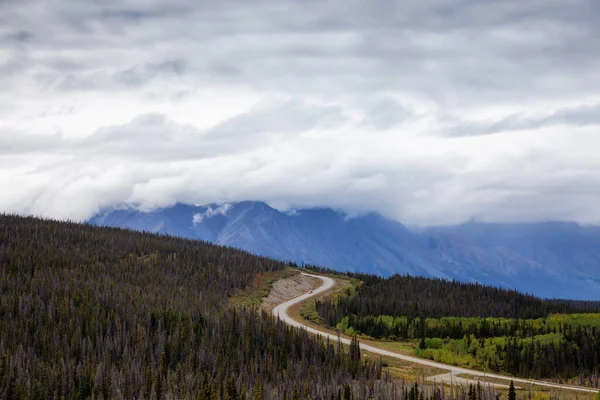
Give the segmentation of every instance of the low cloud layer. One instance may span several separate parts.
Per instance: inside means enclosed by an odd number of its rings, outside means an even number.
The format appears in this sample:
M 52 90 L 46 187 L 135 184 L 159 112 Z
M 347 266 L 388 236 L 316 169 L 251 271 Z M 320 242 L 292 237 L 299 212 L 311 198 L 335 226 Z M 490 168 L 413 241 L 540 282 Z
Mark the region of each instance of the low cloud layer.
M 313 1 L 199 2 L 176 0 L 80 2 L 58 1 L 1 2 L 0 14 L 0 211 L 82 220 L 107 207 L 127 203 L 149 209 L 181 202 L 197 204 L 261 199 L 281 209 L 308 206 L 331 206 L 353 212 L 375 210 L 408 224 L 423 226 L 456 223 L 467 220 L 512 221 L 564 220 L 600 224 L 600 89 L 599 5 L 593 1 L 493 1 L 482 3 L 439 0 L 416 2 Z
M 192 218 L 192 222 L 194 226 L 202 222 L 204 218 L 211 218 L 217 215 L 226 215 L 231 205 L 226 203 L 221 205 L 209 205 L 205 211 L 194 214 Z

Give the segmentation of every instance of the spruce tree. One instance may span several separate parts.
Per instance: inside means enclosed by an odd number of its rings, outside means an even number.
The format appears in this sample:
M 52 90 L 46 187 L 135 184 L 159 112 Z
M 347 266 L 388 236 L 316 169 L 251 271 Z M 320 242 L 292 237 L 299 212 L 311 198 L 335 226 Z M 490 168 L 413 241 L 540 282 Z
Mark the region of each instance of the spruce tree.
M 265 399 L 265 395 L 263 385 L 261 381 L 260 376 L 254 389 L 253 394 L 252 400 L 263 400 Z
M 473 385 L 471 384 L 469 384 L 468 389 L 468 400 L 477 400 L 477 397 L 475 389 Z
M 508 400 L 516 400 L 517 398 L 513 380 L 510 381 L 508 396 Z
M 356 335 L 351 339 L 350 348 L 350 358 L 352 362 L 360 361 L 360 345 Z
M 292 395 L 292 400 L 300 400 L 300 394 L 297 385 L 295 385 L 294 388 Z
M 227 382 L 227 386 L 226 393 L 228 399 L 234 400 L 238 400 L 238 396 L 237 391 L 236 384 L 233 378 L 229 378 Z

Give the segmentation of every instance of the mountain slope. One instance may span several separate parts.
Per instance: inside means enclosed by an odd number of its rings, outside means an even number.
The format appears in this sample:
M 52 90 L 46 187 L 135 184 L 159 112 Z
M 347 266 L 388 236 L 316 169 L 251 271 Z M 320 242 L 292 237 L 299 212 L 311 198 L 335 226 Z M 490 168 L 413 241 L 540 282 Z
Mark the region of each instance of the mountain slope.
M 345 214 L 329 209 L 311 209 L 299 210 L 293 214 L 282 213 L 261 202 L 241 202 L 225 207 L 213 204 L 204 206 L 179 205 L 149 213 L 140 212 L 132 208 L 110 211 L 99 214 L 90 220 L 91 224 L 127 228 L 198 239 L 245 249 L 251 252 L 287 260 L 328 266 L 355 271 L 367 271 L 387 275 L 398 272 L 432 276 L 449 277 L 432 266 L 427 254 L 420 255 L 419 237 L 410 232 L 401 224 L 374 214 L 348 219 Z
M 520 288 L 549 297 L 600 298 L 600 230 L 596 227 L 583 227 L 574 223 L 552 222 L 529 224 L 490 224 L 469 222 L 458 226 L 430 229 L 427 233 L 440 243 L 437 249 L 440 257 L 466 271 L 478 268 L 491 272 L 499 280 L 503 275 L 506 279 L 498 282 L 505 286 Z
M 323 208 L 297 210 L 292 213 L 283 213 L 261 202 L 246 201 L 229 205 L 216 205 L 194 206 L 182 204 L 148 213 L 141 212 L 133 208 L 109 210 L 90 219 L 91 224 L 122 227 L 196 239 L 242 248 L 254 253 L 291 261 L 308 263 L 337 269 L 388 275 L 396 273 L 455 279 L 514 288 L 546 297 L 564 297 L 578 299 L 600 299 L 600 229 L 569 223 L 515 224 L 493 224 L 469 223 L 457 226 L 414 231 L 408 229 L 400 223 L 373 213 L 349 219 L 345 213 Z

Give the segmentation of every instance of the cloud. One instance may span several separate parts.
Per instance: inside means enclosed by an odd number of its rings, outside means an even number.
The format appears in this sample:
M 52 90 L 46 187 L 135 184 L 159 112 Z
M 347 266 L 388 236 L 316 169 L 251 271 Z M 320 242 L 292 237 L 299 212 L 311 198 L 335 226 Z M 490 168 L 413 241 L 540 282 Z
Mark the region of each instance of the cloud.
M 363 123 L 367 126 L 371 127 L 377 130 L 384 130 L 389 129 L 399 124 L 403 121 L 414 119 L 415 117 L 410 109 L 406 108 L 400 103 L 394 99 L 389 97 L 381 97 L 367 100 L 364 105 L 364 116 Z
M 585 223 L 600 223 L 598 204 L 600 93 L 597 5 L 588 1 L 469 1 L 371 2 L 331 0 L 299 2 L 266 0 L 251 4 L 237 0 L 228 4 L 179 0 L 81 2 L 3 2 L 0 6 L 0 144 L 0 210 L 83 220 L 103 208 L 123 203 L 138 204 L 147 209 L 182 202 L 197 204 L 259 199 L 290 209 L 306 206 L 328 206 L 354 213 L 374 210 L 412 225 L 455 223 L 470 219 L 501 221 L 569 220 Z
M 558 125 L 569 127 L 580 127 L 590 125 L 600 125 L 600 104 L 594 104 L 592 105 L 582 105 L 575 107 L 568 107 L 559 109 L 544 115 L 530 116 L 522 114 L 515 114 L 490 123 L 480 123 L 459 125 L 451 130 L 449 134 L 453 136 L 465 136 L 490 134 L 522 130 L 531 130 Z
M 279 103 L 266 102 L 255 107 L 248 112 L 229 119 L 211 129 L 210 135 L 216 137 L 229 137 L 234 136 L 238 138 L 245 135 L 259 135 L 265 133 L 295 134 L 319 128 L 338 128 L 346 121 L 340 106 L 299 101 L 297 98 Z
M 231 208 L 231 204 L 223 204 L 214 207 L 214 209 L 212 205 L 209 205 L 206 211 L 199 213 L 194 214 L 192 220 L 193 225 L 195 226 L 200 223 L 206 218 L 211 218 L 216 215 L 226 215 L 228 210 Z
M 167 60 L 159 63 L 148 63 L 140 65 L 136 65 L 113 73 L 106 74 L 95 71 L 85 74 L 80 74 L 80 76 L 68 75 L 57 85 L 57 89 L 65 91 L 79 91 L 100 90 L 104 91 L 125 90 L 129 90 L 143 87 L 154 80 L 171 77 L 179 77 L 186 73 L 186 66 L 184 61 L 180 60 Z
M 17 43 L 25 43 L 31 41 L 33 36 L 31 32 L 24 30 L 17 30 L 4 34 L 0 40 L 5 41 Z

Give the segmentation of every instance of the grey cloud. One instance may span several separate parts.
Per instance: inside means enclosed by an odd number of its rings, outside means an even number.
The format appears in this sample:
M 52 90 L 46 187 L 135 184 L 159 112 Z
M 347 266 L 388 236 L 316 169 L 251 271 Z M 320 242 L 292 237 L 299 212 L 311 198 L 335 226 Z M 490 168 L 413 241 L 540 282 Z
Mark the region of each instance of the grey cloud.
M 257 135 L 268 133 L 277 133 L 281 134 L 292 133 L 297 133 L 320 127 L 329 128 L 340 126 L 345 120 L 342 110 L 337 106 L 317 105 L 295 100 L 290 100 L 274 107 L 270 107 L 262 105 L 249 112 L 226 121 L 213 128 L 209 134 L 213 136 L 234 136 L 239 137 L 252 134 Z
M 418 90 L 452 105 L 460 93 L 460 101 L 473 103 L 489 99 L 504 100 L 533 91 L 569 92 L 575 90 L 586 91 L 586 87 L 577 81 L 587 78 L 587 91 L 600 82 L 589 61 L 600 50 L 594 41 L 584 40 L 599 33 L 589 8 L 595 5 L 580 0 L 579 5 L 553 3 L 550 8 L 545 2 L 490 1 L 485 3 L 436 1 L 417 3 L 378 1 L 374 3 L 351 1 L 340 7 L 336 1 L 295 3 L 263 1 L 250 7 L 240 2 L 225 8 L 213 2 L 191 6 L 185 2 L 175 2 L 171 7 L 162 2 L 110 4 L 107 11 L 96 5 L 79 6 L 67 12 L 77 20 L 95 20 L 97 14 L 154 23 L 165 33 L 159 36 L 149 27 L 145 37 L 134 31 L 143 28 L 119 23 L 120 31 L 108 36 L 112 46 L 143 45 L 149 40 L 172 42 L 190 40 L 185 56 L 205 78 L 235 78 L 235 82 L 248 82 L 262 89 L 294 90 L 319 95 L 324 82 L 346 92 L 375 92 L 385 89 Z M 62 87 L 96 87 L 90 83 L 78 85 L 76 77 L 70 77 Z M 556 86 L 549 82 L 570 73 L 568 84 Z M 90 80 L 96 80 L 110 88 L 110 84 L 90 73 Z M 128 82 L 137 82 L 138 72 Z M 115 24 L 108 16 L 105 24 Z
M 57 88 L 63 91 L 73 91 L 82 90 L 80 91 L 94 90 L 100 88 L 93 76 L 83 79 L 76 77 L 72 75 L 66 75 L 57 86 Z M 49 82 L 53 81 L 52 77 L 40 76 L 40 80 L 45 80 Z
M 156 79 L 168 77 L 180 77 L 186 73 L 188 69 L 184 60 L 167 60 L 157 63 L 148 63 L 140 65 L 136 65 L 112 74 L 101 73 L 96 71 L 89 73 L 80 73 L 70 74 L 64 77 L 56 87 L 60 90 L 69 91 L 79 91 L 100 90 L 105 91 L 126 90 L 134 88 L 139 88 L 147 84 Z M 63 69 L 72 69 L 70 65 L 65 65 Z M 47 77 L 52 81 L 52 77 Z
M 127 86 L 133 86 L 133 87 L 142 85 L 157 77 L 164 75 L 182 76 L 186 71 L 186 65 L 184 60 L 169 60 L 158 64 L 150 63 L 135 67 L 119 72 L 116 76 L 117 81 L 126 85 Z
M 31 41 L 33 37 L 32 33 L 26 30 L 16 30 L 18 31 L 11 32 L 4 35 L 0 37 L 0 41 L 5 41 L 17 43 L 26 43 Z
M 150 10 L 122 9 L 102 10 L 97 16 L 99 19 L 112 21 L 113 20 L 123 23 L 137 22 L 149 19 L 156 19 L 160 18 L 171 17 L 174 15 L 180 15 L 184 11 L 183 9 L 175 10 L 168 7 L 164 7 L 166 8 Z
M 384 130 L 398 124 L 407 119 L 414 118 L 414 115 L 412 111 L 403 106 L 393 99 L 388 97 L 383 97 L 368 102 L 365 106 L 365 117 L 362 122 L 366 125 L 371 126 L 379 130 Z
M 478 123 L 466 124 L 460 124 L 445 133 L 451 136 L 470 136 L 492 134 L 510 131 L 526 130 L 530 130 L 559 125 L 573 126 L 577 127 L 600 124 L 600 104 L 595 104 L 576 107 L 569 107 L 560 109 L 546 115 L 534 117 L 519 114 L 509 116 L 488 124 Z
M 0 80 L 7 80 L 11 77 L 19 73 L 24 64 L 22 61 L 15 59 L 11 59 L 3 63 L 0 63 Z
M 213 60 L 208 63 L 207 68 L 209 74 L 219 76 L 230 77 L 235 76 L 239 76 L 242 72 L 241 68 L 233 64 L 223 60 Z
M 43 153 L 51 152 L 58 149 L 64 149 L 67 145 L 68 140 L 59 135 L 33 134 L 25 134 L 22 132 L 9 131 L 6 129 L 0 129 L 0 156 L 5 155 L 32 154 L 30 153 L 45 152 Z
M 600 104 L 595 104 L 595 105 L 575 107 L 569 108 L 561 109 L 546 117 L 541 119 L 540 127 L 546 124 L 565 124 L 578 126 L 593 125 L 600 124 Z

